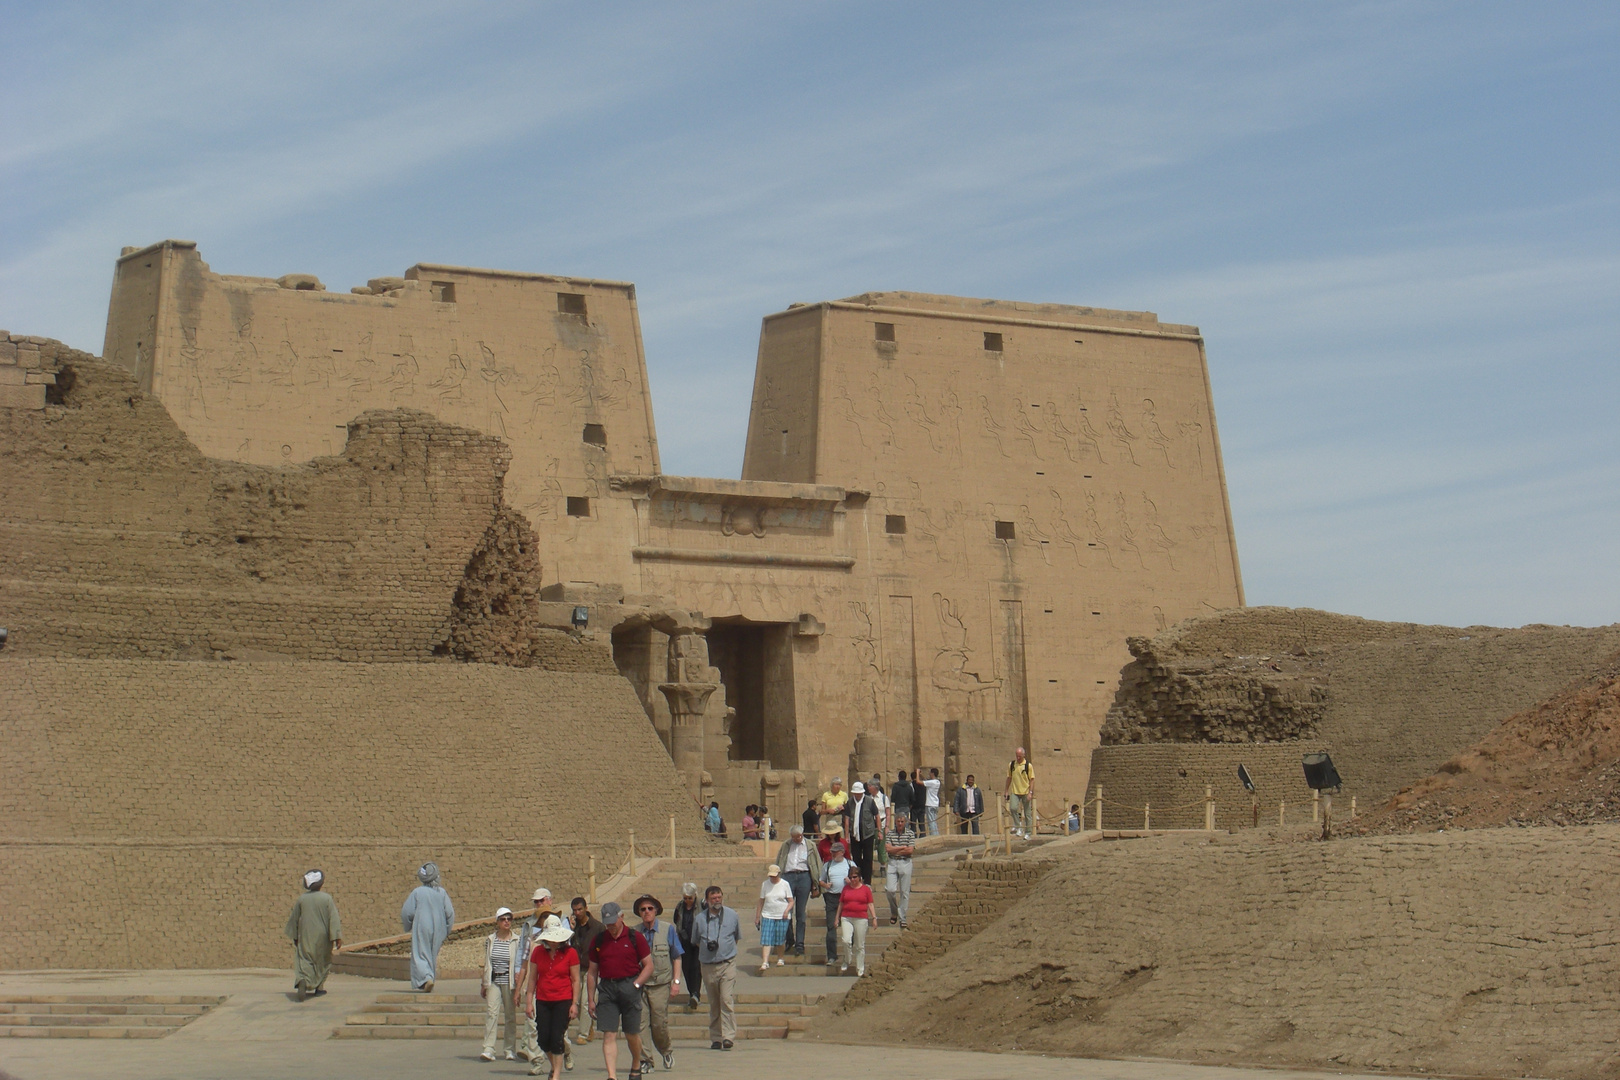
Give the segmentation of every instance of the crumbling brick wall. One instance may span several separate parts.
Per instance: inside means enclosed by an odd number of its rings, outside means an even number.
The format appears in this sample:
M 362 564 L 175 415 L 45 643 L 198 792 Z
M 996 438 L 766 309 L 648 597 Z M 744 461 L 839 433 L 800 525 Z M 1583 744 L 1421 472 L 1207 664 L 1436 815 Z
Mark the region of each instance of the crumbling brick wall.
M 539 884 L 565 897 L 582 887 L 587 855 L 595 854 L 604 877 L 623 860 L 628 834 L 667 836 L 672 815 L 684 844 L 706 844 L 695 808 L 626 679 L 479 664 L 352 664 L 329 662 L 173 662 L 24 658 L 0 653 L 0 820 L 7 824 L 0 842 L 0 967 L 224 967 L 284 964 L 289 953 L 280 931 L 304 870 L 320 865 L 328 874 L 351 942 L 398 933 L 398 909 L 421 861 L 438 860 L 462 918 L 488 916 L 499 903 L 515 907 Z
M 1350 793 L 1367 805 L 1428 774 L 1508 717 L 1596 670 L 1620 645 L 1620 625 L 1596 628 L 1529 626 L 1517 629 L 1463 628 L 1380 622 L 1310 610 L 1271 607 L 1232 611 L 1181 623 L 1150 639 L 1130 639 L 1133 661 L 1125 667 L 1100 738 L 1103 745 L 1293 743 L 1292 753 L 1327 745 Z
M 256 650 L 304 658 L 384 661 L 428 658 L 448 633 L 452 596 L 472 552 L 499 509 L 508 453 L 501 440 L 441 423 L 427 414 L 401 410 L 366 413 L 351 423 L 344 455 L 276 469 L 207 460 L 186 440 L 162 406 L 139 392 L 128 372 L 85 355 L 47 345 L 39 347 L 41 371 L 53 367 L 55 402 L 38 409 L 0 408 L 0 601 L 12 639 L 7 649 L 21 654 L 193 658 Z

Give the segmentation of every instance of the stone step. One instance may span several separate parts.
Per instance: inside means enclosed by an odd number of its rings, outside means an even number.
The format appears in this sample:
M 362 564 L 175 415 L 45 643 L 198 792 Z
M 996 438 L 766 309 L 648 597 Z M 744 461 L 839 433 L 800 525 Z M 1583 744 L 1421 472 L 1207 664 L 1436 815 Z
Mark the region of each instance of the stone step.
M 0 998 L 0 1037 L 87 1038 L 157 1038 L 169 1034 L 226 1000 L 224 996 L 170 995 L 116 995 L 66 994 L 62 995 L 7 995 Z

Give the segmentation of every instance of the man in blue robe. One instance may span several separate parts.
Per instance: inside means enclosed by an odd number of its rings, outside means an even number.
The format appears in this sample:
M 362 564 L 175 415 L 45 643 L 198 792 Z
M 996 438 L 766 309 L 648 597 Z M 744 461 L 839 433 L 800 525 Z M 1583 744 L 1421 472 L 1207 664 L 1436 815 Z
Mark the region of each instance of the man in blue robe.
M 410 893 L 402 908 L 401 916 L 402 926 L 412 937 L 410 975 L 412 987 L 431 993 L 434 985 L 438 955 L 454 924 L 454 908 L 449 896 L 439 883 L 439 870 L 435 863 L 427 862 L 417 872 L 421 884 Z

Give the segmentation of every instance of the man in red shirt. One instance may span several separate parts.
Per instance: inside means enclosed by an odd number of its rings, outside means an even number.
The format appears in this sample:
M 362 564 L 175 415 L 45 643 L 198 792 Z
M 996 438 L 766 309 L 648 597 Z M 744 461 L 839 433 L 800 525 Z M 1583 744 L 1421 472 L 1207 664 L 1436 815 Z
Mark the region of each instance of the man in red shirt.
M 589 1010 L 603 1036 L 604 1061 L 609 1077 L 616 1076 L 617 1034 L 622 1028 L 629 1046 L 631 1063 L 630 1080 L 641 1080 L 642 1045 L 640 1036 L 643 1004 L 642 987 L 653 975 L 653 957 L 644 935 L 631 931 L 624 921 L 620 905 L 611 902 L 603 905 L 600 915 L 605 928 L 587 948 L 588 970 L 587 983 Z

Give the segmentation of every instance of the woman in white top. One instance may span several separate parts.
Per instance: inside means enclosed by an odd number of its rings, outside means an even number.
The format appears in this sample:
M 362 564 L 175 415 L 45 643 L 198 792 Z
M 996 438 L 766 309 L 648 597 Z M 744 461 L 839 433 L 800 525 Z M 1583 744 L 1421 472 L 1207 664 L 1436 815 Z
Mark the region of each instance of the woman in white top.
M 792 887 L 782 879 L 780 865 L 773 863 L 768 868 L 768 879 L 761 884 L 760 897 L 756 909 L 756 926 L 761 932 L 762 956 L 761 973 L 769 969 L 771 950 L 776 945 L 785 947 L 794 901 Z M 776 965 L 783 966 L 786 962 L 780 957 Z

